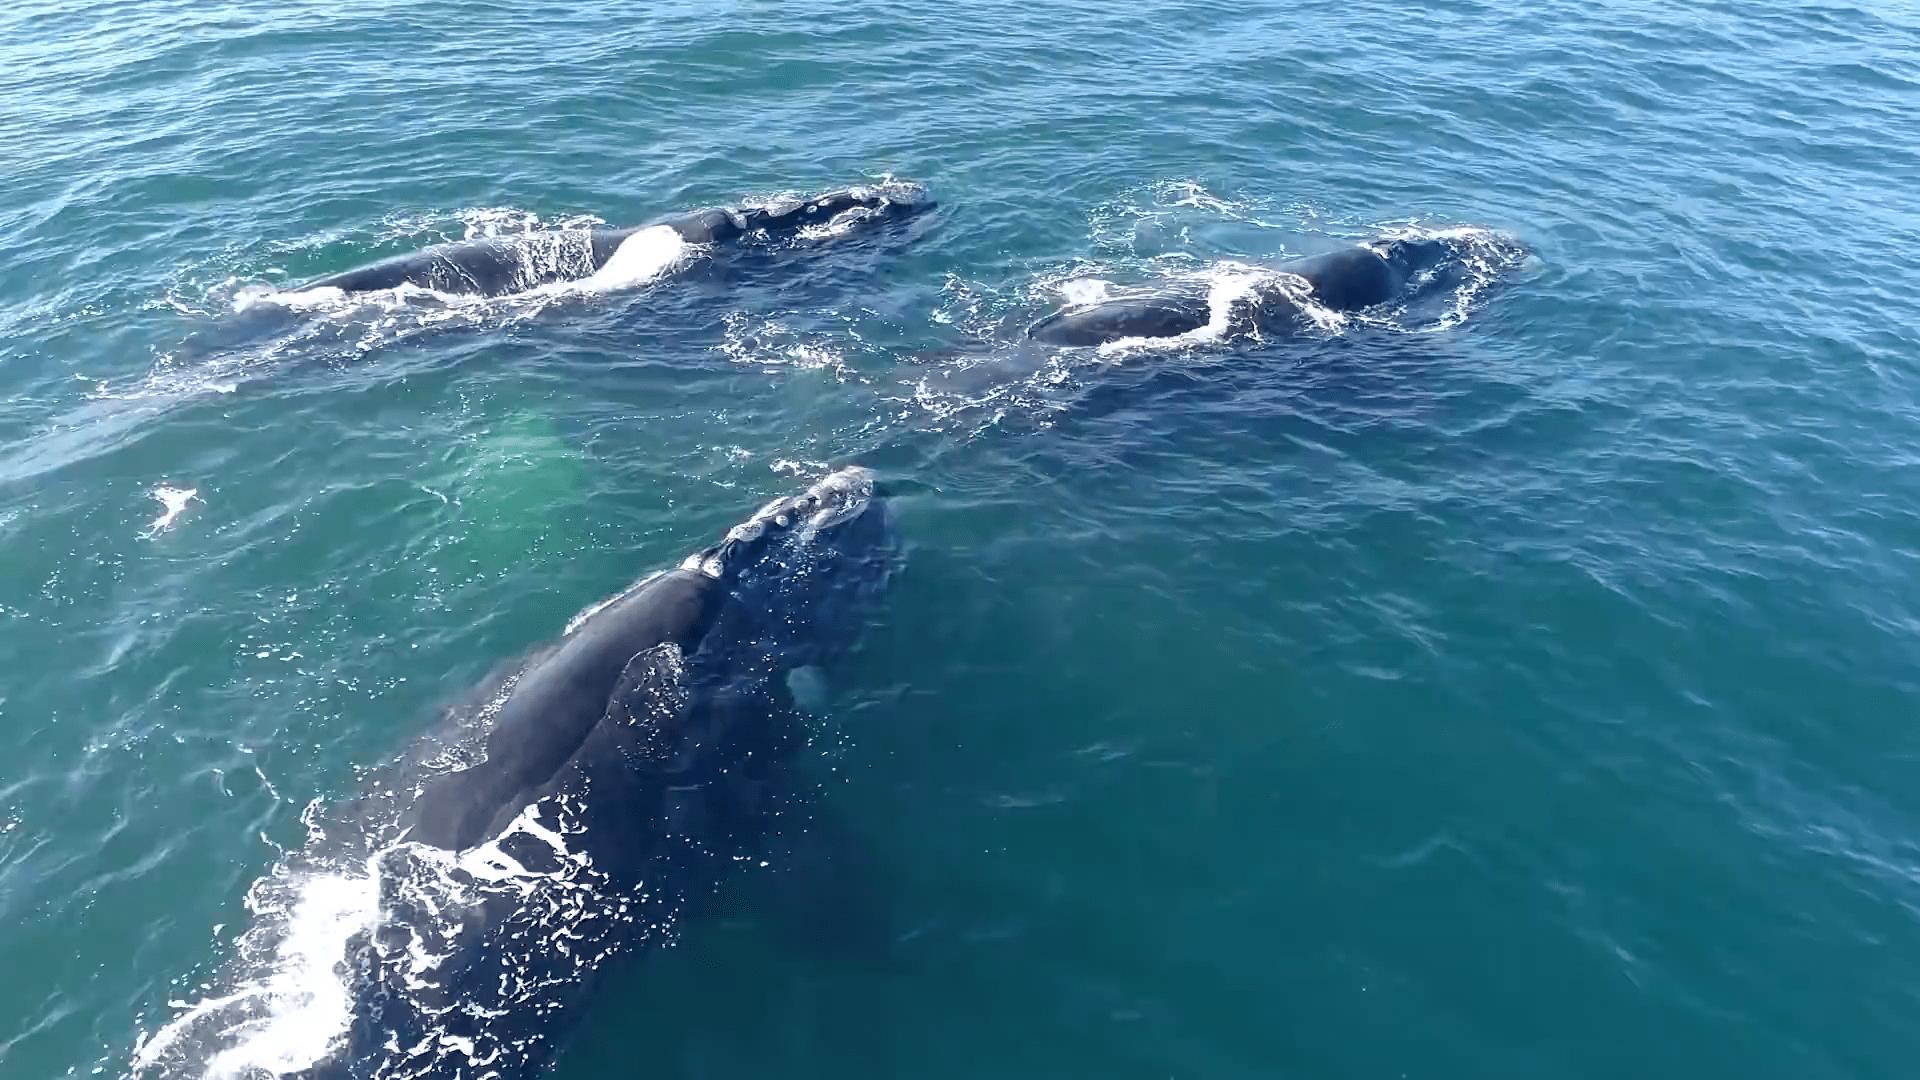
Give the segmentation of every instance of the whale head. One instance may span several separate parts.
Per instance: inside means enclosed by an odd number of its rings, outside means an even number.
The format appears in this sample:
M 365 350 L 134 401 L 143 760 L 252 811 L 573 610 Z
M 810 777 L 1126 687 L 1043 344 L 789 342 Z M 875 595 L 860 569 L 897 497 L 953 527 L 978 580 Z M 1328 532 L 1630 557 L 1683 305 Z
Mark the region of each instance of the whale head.
M 729 531 L 721 543 L 689 558 L 683 567 L 709 575 L 727 585 L 733 600 L 723 618 L 725 634 L 754 639 L 757 647 L 772 650 L 774 666 L 789 668 L 822 663 L 849 647 L 871 617 L 897 559 L 887 507 L 871 470 L 850 466 L 831 473 L 802 492 L 774 499 Z
M 1409 236 L 1391 239 L 1374 247 L 1374 251 L 1392 268 L 1403 285 L 1419 279 L 1423 273 L 1446 262 L 1453 251 L 1443 239 L 1429 236 Z

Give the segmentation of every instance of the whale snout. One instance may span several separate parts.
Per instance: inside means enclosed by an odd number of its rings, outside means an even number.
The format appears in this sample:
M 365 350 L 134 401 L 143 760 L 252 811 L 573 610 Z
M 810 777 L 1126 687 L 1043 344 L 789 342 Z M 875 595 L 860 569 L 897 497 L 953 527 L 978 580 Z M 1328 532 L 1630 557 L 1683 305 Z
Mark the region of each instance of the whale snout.
M 835 471 L 809 487 L 805 492 L 773 501 L 751 520 L 765 523 L 773 523 L 798 535 L 818 534 L 854 520 L 873 508 L 877 498 L 875 476 L 871 470 L 858 466 L 848 466 Z
M 1448 259 L 1452 250 L 1444 239 L 1430 236 L 1397 237 L 1386 242 L 1377 250 L 1381 257 L 1406 278 L 1412 278 L 1433 267 L 1440 265 Z
M 739 575 L 778 551 L 823 553 L 827 551 L 865 548 L 883 541 L 886 525 L 873 471 L 856 465 L 836 470 L 798 494 L 777 497 L 730 530 L 718 546 L 689 558 L 685 565 L 718 578 Z

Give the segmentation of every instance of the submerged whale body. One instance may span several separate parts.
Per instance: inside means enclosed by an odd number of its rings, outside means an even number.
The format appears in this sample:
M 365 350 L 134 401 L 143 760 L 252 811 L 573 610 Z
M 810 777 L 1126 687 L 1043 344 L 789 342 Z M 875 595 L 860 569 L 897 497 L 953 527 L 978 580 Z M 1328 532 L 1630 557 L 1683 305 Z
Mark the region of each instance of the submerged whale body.
M 766 205 L 697 210 L 648 225 L 619 228 L 545 230 L 441 244 L 307 282 L 301 289 L 337 289 L 349 293 L 394 289 L 404 284 L 450 294 L 506 295 L 551 282 L 584 279 L 606 267 L 625 243 L 645 231 L 665 229 L 690 244 L 716 244 L 755 234 L 788 235 L 805 228 L 859 220 L 905 217 L 929 206 L 923 186 L 905 182 L 892 181 L 870 185 L 858 185 Z
M 134 1070 L 140 1076 L 287 1075 L 318 1079 L 535 1075 L 551 1060 L 565 1031 L 562 1021 L 583 1003 L 607 960 L 669 941 L 679 915 L 746 867 L 767 867 L 806 825 L 809 803 L 789 772 L 806 734 L 787 682 L 847 649 L 877 600 L 892 566 L 885 508 L 866 470 L 844 468 L 797 495 L 772 501 L 713 545 L 590 610 L 508 679 L 483 709 L 484 756 L 452 771 L 414 773 L 361 801 L 401 807 L 363 860 L 378 900 L 325 962 L 338 1008 L 316 1010 L 311 987 L 293 995 L 260 978 L 174 1021 L 144 1048 Z M 317 1014 L 334 1028 L 294 1032 L 305 1056 L 289 1059 L 287 1030 Z M 431 738 L 410 759 L 430 760 L 447 751 Z M 279 949 L 300 952 L 290 931 Z
M 1298 318 L 1307 302 L 1335 312 L 1355 312 L 1402 297 L 1426 273 L 1445 264 L 1455 253 L 1449 242 L 1441 237 L 1403 237 L 1288 261 L 1277 266 L 1276 279 L 1257 288 L 1231 316 L 1240 323 L 1263 329 L 1279 326 Z M 1208 326 L 1215 318 L 1214 301 L 1203 287 L 1182 291 L 1160 291 L 1120 297 L 1056 312 L 1029 325 L 1027 337 L 1044 343 L 1069 346 L 1099 345 L 1126 339 L 1176 337 Z

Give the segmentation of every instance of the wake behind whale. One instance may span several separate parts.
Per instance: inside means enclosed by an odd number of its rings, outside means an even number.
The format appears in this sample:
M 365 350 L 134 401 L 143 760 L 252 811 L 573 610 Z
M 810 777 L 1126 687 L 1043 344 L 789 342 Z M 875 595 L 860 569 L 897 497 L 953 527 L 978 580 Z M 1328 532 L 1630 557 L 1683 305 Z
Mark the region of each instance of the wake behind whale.
M 557 641 L 488 683 L 436 733 L 377 774 L 359 799 L 310 813 L 311 843 L 256 885 L 249 900 L 258 920 L 215 990 L 141 1043 L 132 1070 L 141 1078 L 526 1076 L 545 1066 L 608 962 L 671 941 L 681 917 L 744 870 L 773 868 L 806 828 L 810 801 L 792 768 L 809 735 L 789 685 L 846 650 L 878 599 L 893 565 L 885 509 L 864 469 L 846 469 L 762 508 L 717 544 L 581 613 Z

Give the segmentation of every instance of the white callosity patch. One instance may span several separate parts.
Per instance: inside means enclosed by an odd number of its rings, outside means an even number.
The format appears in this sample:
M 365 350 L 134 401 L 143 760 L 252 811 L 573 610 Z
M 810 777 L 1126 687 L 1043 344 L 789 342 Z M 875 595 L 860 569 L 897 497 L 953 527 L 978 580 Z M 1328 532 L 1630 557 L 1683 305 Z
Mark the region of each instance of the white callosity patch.
M 790 534 L 803 542 L 809 540 L 820 531 L 849 521 L 863 513 L 872 501 L 874 491 L 872 471 L 859 467 L 847 467 L 829 474 L 799 496 L 778 498 L 768 503 L 747 520 L 730 529 L 721 547 L 691 556 L 681 566 L 717 578 L 727 572 L 723 557 L 729 545 L 751 545 L 763 538 L 769 530 Z
M 889 175 L 868 184 L 852 185 L 846 190 L 862 203 L 842 211 L 826 221 L 804 226 L 794 232 L 796 240 L 806 242 L 835 239 L 849 234 L 866 222 L 886 215 L 894 206 L 909 206 L 925 200 L 927 189 L 916 183 L 894 179 Z M 819 197 L 790 193 L 782 193 L 743 201 L 743 206 L 778 214 L 800 208 Z

